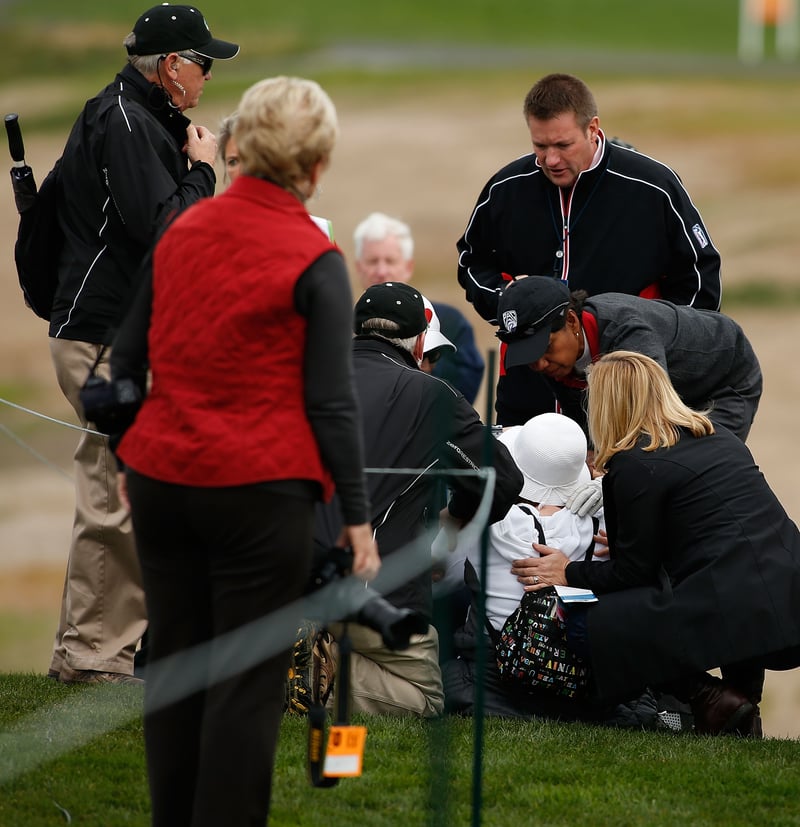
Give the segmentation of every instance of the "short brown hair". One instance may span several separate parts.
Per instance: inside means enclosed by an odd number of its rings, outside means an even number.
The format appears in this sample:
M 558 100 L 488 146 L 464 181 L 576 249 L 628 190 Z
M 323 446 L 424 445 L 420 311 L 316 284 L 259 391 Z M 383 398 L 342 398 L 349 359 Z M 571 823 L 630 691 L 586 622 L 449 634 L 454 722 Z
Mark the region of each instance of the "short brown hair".
M 544 76 L 531 88 L 525 99 L 523 111 L 526 119 L 549 120 L 569 111 L 575 114 L 578 125 L 583 129 L 587 128 L 592 118 L 598 115 L 598 109 L 594 96 L 586 84 L 577 77 L 567 74 L 554 73 Z

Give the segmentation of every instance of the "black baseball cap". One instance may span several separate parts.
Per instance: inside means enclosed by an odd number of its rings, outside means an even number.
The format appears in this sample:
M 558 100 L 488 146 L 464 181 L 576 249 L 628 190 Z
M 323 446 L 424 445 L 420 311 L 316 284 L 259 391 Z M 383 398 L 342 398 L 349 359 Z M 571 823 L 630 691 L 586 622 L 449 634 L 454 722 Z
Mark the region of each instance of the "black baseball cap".
M 152 8 L 142 14 L 134 25 L 135 44 L 128 48 L 128 53 L 136 55 L 154 55 L 164 53 L 191 50 L 202 56 L 214 59 L 231 59 L 239 53 L 239 45 L 213 38 L 203 15 L 196 7 L 163 3 Z
M 400 338 L 409 338 L 426 331 L 428 324 L 422 295 L 408 284 L 400 282 L 387 282 L 370 286 L 356 302 L 354 318 L 354 333 L 359 334 L 364 333 L 363 326 L 365 321 L 376 318 L 389 320 L 398 324 L 399 328 L 393 337 Z
M 498 306 L 498 321 L 500 326 L 496 336 L 507 345 L 504 364 L 506 368 L 531 364 L 539 360 L 548 348 L 550 333 L 563 327 L 570 299 L 570 292 L 566 282 L 552 277 L 538 276 L 529 276 L 509 283 L 499 297 Z

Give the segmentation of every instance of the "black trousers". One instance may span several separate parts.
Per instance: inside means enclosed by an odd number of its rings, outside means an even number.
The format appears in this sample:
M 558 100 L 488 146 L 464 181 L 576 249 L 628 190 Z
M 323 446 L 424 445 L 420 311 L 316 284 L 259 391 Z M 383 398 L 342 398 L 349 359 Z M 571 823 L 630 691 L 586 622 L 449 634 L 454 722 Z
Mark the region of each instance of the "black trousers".
M 144 733 L 154 827 L 263 827 L 268 815 L 273 764 L 282 712 L 290 645 L 250 667 L 229 669 L 233 650 L 223 649 L 223 636 L 259 619 L 299 597 L 305 589 L 311 563 L 314 504 L 311 491 L 308 498 L 283 494 L 275 483 L 226 488 L 195 488 L 161 483 L 128 470 L 127 478 L 137 547 L 142 569 L 149 621 L 149 655 L 146 675 Z M 236 648 L 252 651 L 260 641 L 244 639 Z M 193 676 L 201 683 L 186 694 L 181 687 Z M 221 669 L 235 672 L 222 678 L 214 673 Z
M 760 704 L 762 697 L 766 670 L 785 671 L 800 667 L 800 646 L 796 646 L 744 661 L 720 666 L 722 677 L 756 704 Z M 567 638 L 572 649 L 587 660 L 592 656 L 588 632 L 588 613 L 590 606 L 578 606 L 569 607 L 567 626 Z M 660 689 L 673 693 L 681 700 L 688 700 L 698 685 L 698 675 L 689 674 Z M 642 680 L 646 682 L 646 675 Z

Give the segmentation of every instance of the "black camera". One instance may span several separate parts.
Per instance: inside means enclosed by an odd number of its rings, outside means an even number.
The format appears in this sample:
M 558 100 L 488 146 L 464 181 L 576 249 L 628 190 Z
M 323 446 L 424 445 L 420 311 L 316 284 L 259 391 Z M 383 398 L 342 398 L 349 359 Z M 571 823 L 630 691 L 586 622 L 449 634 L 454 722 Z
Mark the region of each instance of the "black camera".
M 133 421 L 142 401 L 140 389 L 133 379 L 126 378 L 109 381 L 92 373 L 86 381 L 80 391 L 80 400 L 87 420 L 94 423 L 101 432 L 110 435 L 123 432 Z
M 428 629 L 428 622 L 424 615 L 415 610 L 396 607 L 371 588 L 367 587 L 363 590 L 365 599 L 359 609 L 347 619 L 365 626 L 380 634 L 384 644 L 387 648 L 398 651 L 409 648 L 412 634 L 425 634 Z M 353 554 L 350 548 L 333 547 L 317 557 L 308 584 L 306 593 L 312 592 L 351 574 Z

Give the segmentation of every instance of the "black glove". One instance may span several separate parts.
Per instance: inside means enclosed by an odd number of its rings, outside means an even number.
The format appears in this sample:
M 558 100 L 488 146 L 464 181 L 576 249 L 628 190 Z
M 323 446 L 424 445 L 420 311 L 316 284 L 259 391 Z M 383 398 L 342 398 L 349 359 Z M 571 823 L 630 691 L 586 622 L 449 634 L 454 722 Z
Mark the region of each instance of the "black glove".
M 109 381 L 92 373 L 78 394 L 79 395 L 86 419 L 93 423 L 98 431 L 108 435 L 114 449 L 124 433 L 134 420 L 142 402 L 142 394 L 134 380 L 127 378 Z

